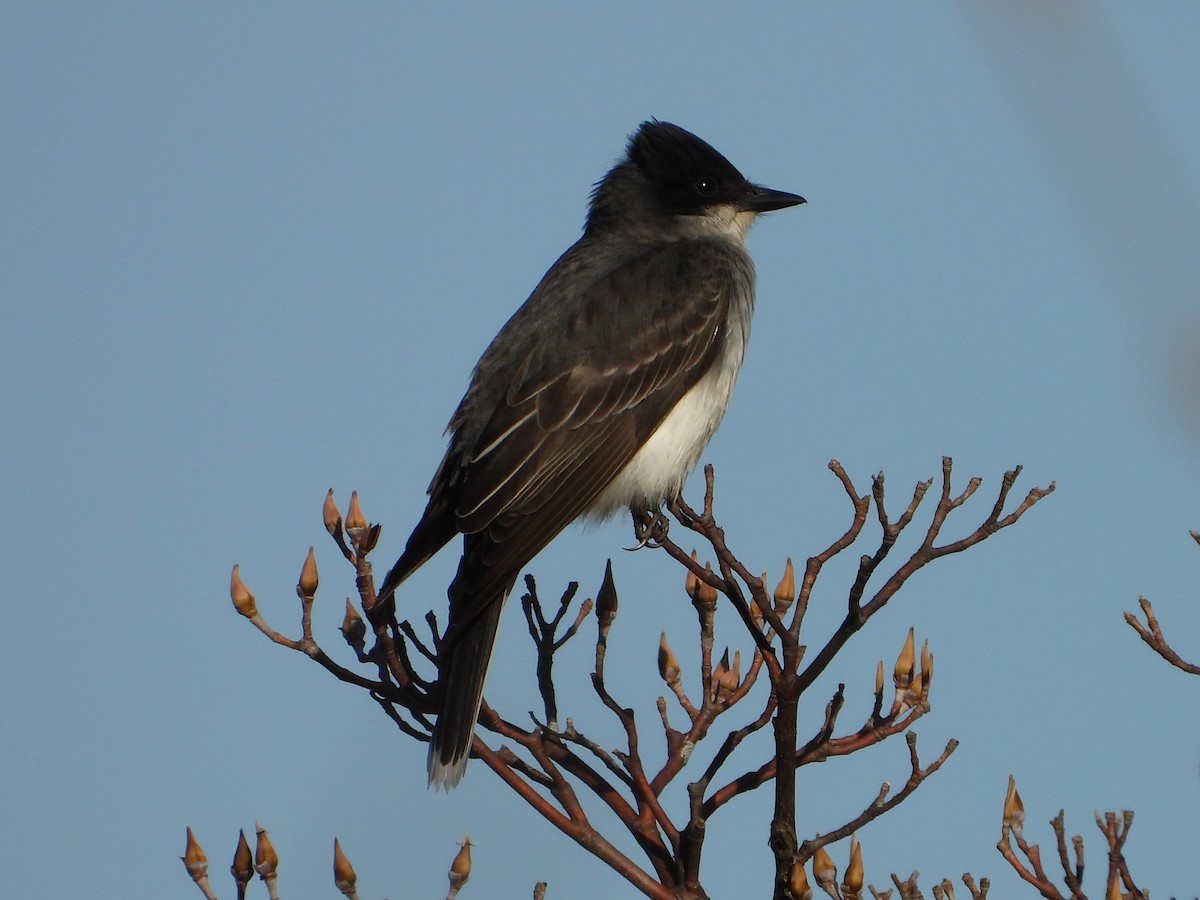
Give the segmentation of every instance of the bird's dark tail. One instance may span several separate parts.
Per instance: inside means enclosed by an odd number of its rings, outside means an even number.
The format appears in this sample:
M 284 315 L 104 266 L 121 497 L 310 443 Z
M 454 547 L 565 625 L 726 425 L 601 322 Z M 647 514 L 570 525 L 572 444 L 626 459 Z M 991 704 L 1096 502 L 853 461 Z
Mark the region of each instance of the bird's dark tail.
M 454 621 L 454 602 L 451 598 L 452 613 L 446 640 L 440 649 L 439 684 L 441 695 L 441 709 L 433 729 L 427 764 L 429 786 L 449 791 L 459 783 L 465 771 L 502 608 L 512 587 L 511 580 L 505 586 L 502 594 L 489 602 L 470 620 L 460 625 Z
M 422 518 L 408 539 L 404 552 L 387 574 L 378 591 L 379 600 L 385 600 L 394 594 L 401 583 L 450 541 L 456 534 L 452 511 L 445 497 L 439 496 L 431 498 Z

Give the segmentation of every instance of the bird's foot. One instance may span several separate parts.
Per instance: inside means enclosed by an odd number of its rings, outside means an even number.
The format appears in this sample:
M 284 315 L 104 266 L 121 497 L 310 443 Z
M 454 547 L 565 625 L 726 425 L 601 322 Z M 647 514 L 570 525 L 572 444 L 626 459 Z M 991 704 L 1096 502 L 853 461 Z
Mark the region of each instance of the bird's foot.
M 635 539 L 637 543 L 634 547 L 624 548 L 631 552 L 647 547 L 654 549 L 661 547 L 669 532 L 670 520 L 661 509 L 652 511 L 644 510 L 632 510 Z

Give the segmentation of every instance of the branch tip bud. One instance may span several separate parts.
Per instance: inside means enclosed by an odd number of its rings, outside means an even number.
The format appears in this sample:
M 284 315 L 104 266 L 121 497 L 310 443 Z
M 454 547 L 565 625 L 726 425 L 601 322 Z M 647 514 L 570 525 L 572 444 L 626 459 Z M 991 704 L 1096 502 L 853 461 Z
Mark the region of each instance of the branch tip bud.
M 715 610 L 718 596 L 717 590 L 705 580 L 696 578 L 697 584 L 695 590 L 692 594 L 693 604 L 701 614 Z M 714 574 L 710 563 L 706 563 L 705 570 L 710 575 Z
M 612 574 L 611 559 L 606 561 L 606 566 L 601 586 L 596 596 L 596 610 L 598 620 L 602 626 L 610 626 L 617 616 L 619 603 Z
M 690 568 L 686 571 L 685 582 L 685 591 L 689 597 L 695 601 L 699 580 Z M 692 562 L 698 564 L 698 552 L 694 548 L 690 554 Z
M 923 644 L 920 660 L 921 664 L 920 672 L 922 683 L 922 691 L 927 696 L 930 688 L 934 666 L 934 660 L 933 655 L 929 649 L 928 639 Z
M 355 870 L 341 848 L 339 841 L 335 836 L 333 868 L 335 885 L 344 895 L 349 896 L 355 891 L 357 878 Z
M 783 576 L 775 588 L 773 597 L 777 610 L 785 610 L 796 598 L 796 590 L 795 573 L 792 558 L 787 556 Z
M 191 828 L 187 826 L 185 853 L 181 858 L 190 876 L 195 882 L 207 875 L 207 857 L 195 837 Z
M 905 643 L 894 667 L 894 684 L 899 691 L 908 687 L 913 678 L 915 657 L 914 646 L 914 629 L 910 627 Z
M 345 529 L 352 538 L 358 539 L 365 535 L 368 526 L 368 522 L 362 511 L 358 498 L 357 491 L 353 491 L 345 521 Z
M 857 896 L 861 894 L 864 881 L 864 870 L 861 851 L 861 845 L 852 834 L 848 867 L 845 874 L 842 885 L 844 894 Z
M 734 692 L 740 685 L 740 669 L 741 663 L 740 650 L 735 650 L 732 666 L 729 667 L 724 677 L 724 688 L 730 693 Z
M 230 871 L 237 884 L 244 887 L 254 876 L 253 858 L 243 830 L 239 828 L 239 838 Z
M 298 594 L 304 598 L 311 598 L 315 595 L 319 582 L 318 572 L 315 557 L 314 549 L 311 545 L 303 565 L 297 587 Z
M 339 510 L 334 500 L 334 493 L 332 488 L 330 488 L 325 498 L 323 505 L 322 514 L 324 526 L 331 536 L 336 536 L 342 528 L 343 521 Z
M 1025 815 L 1023 804 L 1016 786 L 1014 777 L 1010 774 L 1004 807 L 1002 825 L 1009 829 L 1020 839 L 1022 835 L 1022 828 Z
M 661 678 L 669 685 L 673 685 L 679 682 L 681 670 L 679 663 L 670 648 L 664 631 L 661 635 L 658 653 L 658 667 Z
M 468 881 L 471 869 L 471 858 L 470 849 L 472 844 L 467 833 L 459 843 L 460 849 L 452 861 L 448 874 L 452 892 L 451 896 L 456 893 L 459 888 Z
M 241 578 L 238 563 L 232 568 L 230 593 L 233 604 L 238 613 L 249 619 L 255 618 L 258 614 L 254 595 L 248 590 Z
M 789 875 L 789 891 L 793 900 L 812 900 L 813 895 L 803 863 L 796 859 L 792 864 Z
M 837 869 L 831 857 L 823 846 L 817 850 L 812 859 L 813 873 L 819 885 L 832 887 L 836 884 Z
M 275 878 L 279 861 L 278 855 L 270 840 L 266 828 L 260 823 L 256 822 L 256 830 L 257 838 L 254 867 L 264 882 Z
M 340 629 L 347 643 L 352 646 L 361 642 L 365 638 L 366 630 L 366 625 L 348 597 L 346 603 L 346 611 Z

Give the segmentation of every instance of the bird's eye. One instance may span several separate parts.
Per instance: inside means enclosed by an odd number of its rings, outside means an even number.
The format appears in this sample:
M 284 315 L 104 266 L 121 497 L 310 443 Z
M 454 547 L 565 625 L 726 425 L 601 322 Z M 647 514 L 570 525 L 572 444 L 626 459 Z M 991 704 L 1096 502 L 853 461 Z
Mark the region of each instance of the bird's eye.
M 717 184 L 715 179 L 710 177 L 705 177 L 697 181 L 695 185 L 696 192 L 701 196 L 706 198 L 711 197 L 716 193 Z

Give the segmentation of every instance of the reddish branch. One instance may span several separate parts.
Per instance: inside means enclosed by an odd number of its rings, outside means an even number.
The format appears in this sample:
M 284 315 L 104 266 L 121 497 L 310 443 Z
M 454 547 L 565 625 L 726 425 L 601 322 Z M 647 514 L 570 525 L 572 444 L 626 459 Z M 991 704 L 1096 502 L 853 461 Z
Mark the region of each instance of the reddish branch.
M 1149 601 L 1144 596 L 1139 598 L 1139 604 L 1146 618 L 1146 625 L 1142 624 L 1132 612 L 1125 612 L 1124 616 L 1126 621 L 1138 634 L 1146 644 L 1170 664 L 1189 674 L 1200 675 L 1200 666 L 1185 661 L 1168 643 L 1160 627 Z M 1191 531 L 1189 535 L 1200 545 L 1200 532 Z
M 1079 834 L 1067 840 L 1064 813 L 1061 809 L 1050 824 L 1054 833 L 1058 860 L 1063 871 L 1062 880 L 1068 893 L 1061 892 L 1044 868 L 1039 845 L 1026 843 L 1019 823 L 1007 822 L 1002 826 L 1002 836 L 996 847 L 1016 873 L 1048 900 L 1088 900 L 1083 892 L 1084 858 L 1083 839 Z M 1103 815 L 1096 813 L 1096 822 L 1108 844 L 1106 886 L 1105 897 L 1120 895 L 1131 900 L 1145 900 L 1147 895 L 1135 886 L 1122 851 L 1135 815 L 1130 810 L 1120 813 L 1108 812 Z
M 886 511 L 883 475 L 874 477 L 870 493 L 862 496 L 837 461 L 829 463 L 851 503 L 851 524 L 829 546 L 807 560 L 796 595 L 774 596 L 730 548 L 713 514 L 714 473 L 707 467 L 704 503 L 698 512 L 680 499 L 669 506 L 679 525 L 706 540 L 713 556 L 712 569 L 699 563 L 668 535 L 665 518 L 648 518 L 650 541 L 686 568 L 701 641 L 700 694 L 689 696 L 676 672 L 666 679 L 686 718 L 683 728 L 671 727 L 665 699 L 659 697 L 658 714 L 667 744 L 665 758 L 650 765 L 644 755 L 636 714 L 613 698 L 604 679 L 605 658 L 618 606 L 609 571 L 596 604 L 598 631 L 593 689 L 626 735 L 621 750 L 604 748 L 570 718 L 560 727 L 553 665 L 555 654 L 577 634 L 594 607 L 587 599 L 571 613 L 576 585 L 567 588 L 553 614 L 547 616 L 531 577 L 521 604 L 537 651 L 537 680 L 546 716 L 524 728 L 484 704 L 479 723 L 506 743 L 495 747 L 476 734 L 472 753 L 554 826 L 609 865 L 647 897 L 704 898 L 700 869 L 708 819 L 736 796 L 773 782 L 776 802 L 769 840 L 775 857 L 775 898 L 787 898 L 791 868 L 897 806 L 942 765 L 957 744 L 952 740 L 932 764 L 921 766 L 911 725 L 929 710 L 929 671 L 911 685 L 899 678 L 891 709 L 884 710 L 882 687 L 877 689 L 873 712 L 856 730 L 837 734 L 843 688 L 829 702 L 823 722 L 807 741 L 798 739 L 799 700 L 852 638 L 919 569 L 941 557 L 966 550 L 1013 523 L 1055 486 L 1032 489 L 1010 513 L 1004 510 L 1020 467 L 1005 474 L 989 515 L 967 534 L 947 541 L 940 536 L 947 519 L 981 487 L 976 477 L 957 495 L 951 488 L 951 460 L 944 458 L 940 493 L 920 545 L 887 575 L 879 571 L 924 500 L 933 481 L 918 483 L 900 516 L 892 520 Z M 413 661 L 436 664 L 441 636 L 430 612 L 430 641 L 421 641 L 411 623 L 397 621 L 393 605 L 377 601 L 368 555 L 378 540 L 381 527 L 368 525 L 354 498 L 345 524 L 329 496 L 324 509 L 325 526 L 354 570 L 361 608 L 376 641 L 369 652 L 352 627 L 343 630 L 360 663 L 374 666 L 376 677 L 366 677 L 335 663 L 317 644 L 310 627 L 316 585 L 315 565 L 301 598 L 301 640 L 288 639 L 269 628 L 255 609 L 251 620 L 275 642 L 308 655 L 338 679 L 367 691 L 404 733 L 428 741 L 436 696 L 436 670 L 422 676 Z M 897 792 L 887 785 L 854 817 L 800 844 L 795 824 L 797 768 L 851 753 L 905 732 L 911 773 Z M 878 546 L 862 558 L 847 592 L 844 620 L 809 660 L 800 641 L 803 622 L 824 564 L 860 540 L 874 506 L 880 533 Z M 661 803 L 662 793 L 692 761 L 724 715 L 747 699 L 764 671 L 771 688 L 749 720 L 724 732 L 687 791 L 687 809 L 675 818 Z M 714 615 L 719 595 L 734 607 L 755 648 L 743 676 L 726 657 L 714 666 Z M 775 740 L 758 765 L 730 778 L 721 774 L 737 747 L 771 723 Z M 607 808 L 622 825 L 644 858 L 641 864 L 614 846 L 591 822 L 584 799 Z M 986 882 L 981 890 L 968 883 L 973 897 L 986 896 Z
M 911 523 L 932 482 L 919 482 L 904 512 L 893 522 L 886 513 L 883 474 L 874 477 L 870 496 L 859 496 L 845 470 L 835 460 L 829 464 L 851 500 L 854 514 L 848 530 L 823 551 L 808 560 L 791 620 L 785 624 L 767 600 L 765 586 L 731 552 L 712 514 L 714 474 L 711 466 L 706 468 L 706 492 L 703 512 L 698 514 L 680 500 L 673 508 L 680 522 L 709 541 L 717 558 L 719 580 L 662 535 L 658 543 L 696 575 L 728 596 L 762 650 L 776 700 L 774 760 L 757 773 L 746 773 L 718 796 L 724 799 L 774 779 L 776 803 L 770 842 L 776 858 L 775 897 L 784 899 L 792 864 L 799 856 L 795 824 L 798 700 L 858 630 L 889 601 L 918 569 L 939 558 L 966 550 L 1013 523 L 1055 487 L 1033 488 L 1011 513 L 1005 514 L 1005 504 L 1021 468 L 1006 472 L 989 516 L 966 536 L 938 545 L 938 541 L 948 517 L 979 489 L 982 480 L 974 477 L 957 496 L 952 492 L 952 461 L 947 457 L 942 460 L 941 493 L 921 545 L 880 586 L 865 604 L 863 600 L 868 585 L 906 527 Z M 867 521 L 873 500 L 882 535 L 874 555 L 863 556 L 847 597 L 847 614 L 839 627 L 801 672 L 804 649 L 798 639 L 814 586 L 825 563 L 857 541 Z M 778 649 L 757 630 L 746 590 L 778 640 Z
M 1017 874 L 1048 900 L 1087 900 L 1083 892 L 1084 858 L 1084 841 L 1079 834 L 1066 838 L 1063 810 L 1050 823 L 1054 833 L 1059 866 L 1063 869 L 1062 881 L 1067 893 L 1062 893 L 1044 868 L 1039 846 L 1024 841 L 1021 827 L 1023 815 L 1018 798 L 1014 807 L 1010 808 L 1014 789 L 1010 779 L 1010 795 L 998 849 Z M 1146 896 L 1134 883 L 1124 856 L 1124 845 L 1134 818 L 1132 810 L 1119 813 L 1096 814 L 1096 822 L 1107 842 L 1106 895 L 1140 900 Z M 1138 601 L 1145 618 L 1145 625 L 1131 611 L 1124 614 L 1127 622 L 1150 647 L 1170 664 L 1190 674 L 1200 674 L 1200 667 L 1182 659 L 1166 639 L 1149 601 L 1143 596 Z M 1192 531 L 1191 536 L 1200 544 L 1200 533 Z
M 1138 634 L 1146 644 L 1170 664 L 1189 674 L 1200 675 L 1200 666 L 1186 661 L 1170 646 L 1163 633 L 1149 601 L 1144 597 L 1139 597 L 1139 604 L 1146 618 L 1146 625 L 1142 624 L 1132 612 L 1125 612 L 1124 616 L 1126 621 Z

